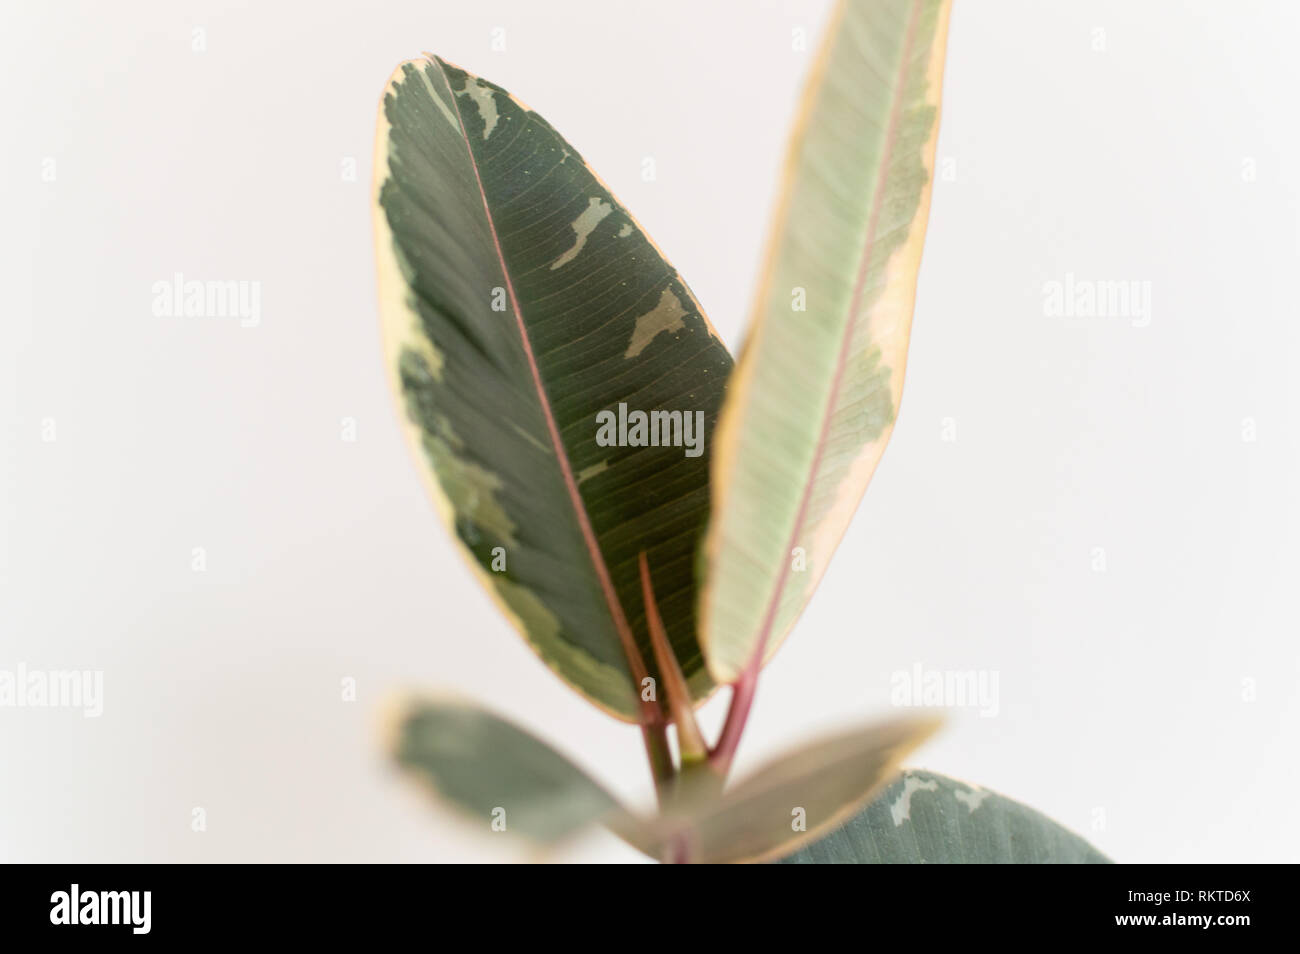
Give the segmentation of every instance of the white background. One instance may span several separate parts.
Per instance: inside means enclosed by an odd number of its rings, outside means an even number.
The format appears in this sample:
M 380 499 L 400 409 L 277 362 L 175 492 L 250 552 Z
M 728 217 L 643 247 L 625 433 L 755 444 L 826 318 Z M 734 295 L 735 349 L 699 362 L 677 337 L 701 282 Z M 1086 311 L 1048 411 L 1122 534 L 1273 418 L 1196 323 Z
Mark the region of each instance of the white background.
M 636 730 L 607 720 L 540 665 L 469 576 L 423 493 L 381 371 L 369 212 L 370 157 L 378 95 L 395 64 L 429 49 L 512 90 L 565 134 L 655 236 L 734 348 L 741 339 L 788 128 L 810 55 L 790 49 L 796 27 L 817 38 L 829 7 L 820 2 L 224 4 L 6 4 L 0 28 L 5 145 L 0 160 L 3 415 L 0 667 L 103 669 L 105 713 L 0 708 L 0 859 L 11 861 L 524 859 L 519 844 L 443 812 L 390 769 L 380 749 L 383 704 L 404 689 L 452 688 L 529 724 L 637 805 L 650 789 Z M 763 678 L 739 769 L 822 729 L 890 713 L 890 673 L 912 667 L 997 670 L 1001 710 L 995 719 L 962 709 L 913 762 L 983 784 L 1048 812 L 1121 861 L 1294 861 L 1300 858 L 1300 733 L 1296 389 L 1300 9 L 1280 2 L 963 2 L 953 12 L 939 158 L 955 160 L 955 180 L 936 182 L 904 402 L 892 444 L 817 598 Z M 151 285 L 179 271 L 192 278 L 261 281 L 262 325 L 153 316 Z M 1045 317 L 1043 286 L 1065 278 L 1151 282 L 1152 323 Z M 634 861 L 635 852 L 596 832 L 559 857 Z M 358 702 L 339 701 L 342 678 L 357 679 Z M 208 572 L 191 572 L 192 548 L 206 548 Z M 356 418 L 358 441 L 340 440 L 341 418 Z M 192 808 L 206 810 L 207 832 L 191 831 Z M 505 27 L 506 52 L 491 51 L 494 27 Z

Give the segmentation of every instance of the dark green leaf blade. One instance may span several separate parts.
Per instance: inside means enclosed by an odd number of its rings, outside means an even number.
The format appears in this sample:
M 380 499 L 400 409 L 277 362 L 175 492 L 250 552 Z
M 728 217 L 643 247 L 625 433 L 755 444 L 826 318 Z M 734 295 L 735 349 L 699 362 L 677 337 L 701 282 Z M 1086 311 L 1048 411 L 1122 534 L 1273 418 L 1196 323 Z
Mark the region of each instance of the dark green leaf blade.
M 685 446 L 601 446 L 596 415 L 605 411 L 678 412 L 677 437 L 707 446 L 732 362 L 685 283 L 617 200 L 551 126 L 500 88 L 436 59 L 399 66 L 382 101 L 377 143 L 375 227 L 387 364 L 432 495 L 485 585 L 545 662 L 586 697 L 621 718 L 646 720 L 640 680 L 654 669 L 640 596 L 637 556 L 643 549 L 654 566 L 666 629 L 696 699 L 711 688 L 695 639 L 695 555 L 709 507 L 707 455 L 687 456 Z
M 804 847 L 781 861 L 792 864 L 841 863 L 1109 863 L 1109 859 L 1082 838 L 1033 809 L 992 792 L 926 771 L 908 771 L 855 817 L 828 836 Z
M 392 747 L 397 763 L 421 779 L 432 784 L 437 793 L 489 830 L 493 822 L 541 842 L 555 842 L 589 825 L 604 822 L 616 826 L 624 813 L 612 796 L 581 769 L 544 742 L 507 721 L 467 703 L 449 700 L 435 701 L 423 700 L 409 704 L 399 717 Z

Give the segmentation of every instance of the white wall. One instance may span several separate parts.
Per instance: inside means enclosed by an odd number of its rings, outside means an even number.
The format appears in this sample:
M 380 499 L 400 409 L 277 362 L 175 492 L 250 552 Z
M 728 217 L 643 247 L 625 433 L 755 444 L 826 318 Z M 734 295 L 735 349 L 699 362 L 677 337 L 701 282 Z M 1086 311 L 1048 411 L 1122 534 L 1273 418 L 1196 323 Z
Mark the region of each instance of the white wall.
M 627 797 L 645 803 L 649 786 L 635 730 L 609 722 L 542 668 L 473 583 L 423 495 L 380 369 L 368 198 L 375 105 L 396 62 L 430 49 L 511 89 L 565 133 L 656 237 L 734 346 L 742 333 L 786 134 L 809 54 L 791 52 L 791 29 L 820 30 L 826 3 L 664 2 L 635 11 L 604 3 L 450 3 L 250 5 L 198 2 L 119 5 L 48 3 L 5 8 L 0 33 L 6 144 L 0 159 L 3 414 L 0 667 L 103 669 L 105 713 L 0 708 L 0 860 L 407 860 L 529 857 L 504 837 L 470 832 L 392 775 L 378 749 L 381 703 L 402 687 L 452 687 L 533 725 Z M 1278 2 L 965 3 L 953 15 L 939 158 L 955 161 L 955 180 L 936 183 L 905 398 L 892 446 L 816 600 L 763 679 L 740 769 L 818 729 L 889 712 L 890 673 L 912 667 L 998 671 L 998 716 L 959 711 L 915 762 L 992 787 L 1048 812 L 1121 861 L 1295 861 L 1300 853 L 1297 615 L 1296 273 L 1300 198 L 1296 5 Z M 174 274 L 261 282 L 261 325 L 154 317 L 151 286 Z M 1150 282 L 1151 322 L 1045 316 L 1044 283 L 1077 279 Z M 570 859 L 634 859 L 636 854 L 598 833 L 565 852 Z M 357 679 L 359 702 L 339 701 L 341 678 Z M 340 440 L 340 418 L 356 418 L 357 442 Z M 192 547 L 206 548 L 207 573 L 191 571 Z M 193 807 L 207 810 L 207 832 L 190 831 Z M 506 52 L 490 50 L 492 28 L 506 28 Z M 644 156 L 656 159 L 657 181 L 641 181 Z

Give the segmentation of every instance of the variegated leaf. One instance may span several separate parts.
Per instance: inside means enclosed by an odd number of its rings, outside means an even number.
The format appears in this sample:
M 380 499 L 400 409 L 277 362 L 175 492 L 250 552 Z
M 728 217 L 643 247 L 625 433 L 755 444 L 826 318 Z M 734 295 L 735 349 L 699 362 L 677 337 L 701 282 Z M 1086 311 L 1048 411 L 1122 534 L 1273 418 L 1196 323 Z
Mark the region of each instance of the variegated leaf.
M 622 719 L 649 719 L 640 682 L 654 671 L 638 578 L 638 553 L 644 550 L 654 567 L 664 625 L 697 699 L 711 686 L 696 642 L 694 561 L 708 506 L 707 446 L 732 361 L 690 291 L 633 218 L 551 125 L 502 89 L 438 59 L 406 62 L 394 73 L 382 101 L 377 141 L 375 227 L 387 367 L 435 500 L 480 577 L 544 662 L 591 700 Z M 628 417 L 624 446 L 601 446 L 597 416 L 623 404 Z M 636 446 L 635 413 L 646 413 L 672 446 Z
M 651 825 L 649 836 L 643 827 L 619 832 L 639 848 L 666 861 L 688 861 L 698 863 L 758 862 L 782 857 L 842 824 L 894 777 L 903 758 L 937 729 L 939 720 L 931 718 L 898 718 L 807 743 L 795 751 L 771 761 L 718 797 L 711 779 L 702 775 L 693 787 L 687 779 L 687 786 Z
M 515 831 L 540 842 L 555 842 L 589 825 L 604 822 L 616 827 L 625 814 L 611 795 L 575 764 L 545 743 L 511 723 L 468 703 L 450 699 L 412 701 L 398 714 L 392 746 L 397 763 L 418 778 L 430 784 L 439 795 L 487 830 Z
M 857 506 L 892 430 L 900 401 L 917 275 L 928 210 L 949 5 L 945 0 L 848 0 L 839 4 L 812 78 L 788 160 L 786 182 L 756 303 L 756 314 L 724 406 L 713 457 L 714 511 L 706 542 L 701 639 L 711 672 L 718 682 L 731 682 L 774 651 L 808 601 Z
M 1109 863 L 1109 859 L 1081 837 L 1029 807 L 982 788 L 926 771 L 907 771 L 854 818 L 825 837 L 782 859 L 783 863 L 836 863 L 1083 864 Z

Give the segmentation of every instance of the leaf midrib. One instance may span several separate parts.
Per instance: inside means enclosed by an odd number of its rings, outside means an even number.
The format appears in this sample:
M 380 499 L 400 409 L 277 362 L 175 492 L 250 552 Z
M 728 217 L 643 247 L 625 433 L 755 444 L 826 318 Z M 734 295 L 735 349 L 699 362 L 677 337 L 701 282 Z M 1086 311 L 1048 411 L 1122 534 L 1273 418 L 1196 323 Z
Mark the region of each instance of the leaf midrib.
M 490 232 L 521 342 L 557 462 L 586 547 L 625 655 L 634 684 L 634 691 L 646 722 L 653 722 L 659 716 L 635 689 L 648 675 L 597 540 L 558 428 L 513 285 L 510 272 L 505 260 L 497 228 L 488 201 L 457 97 L 440 57 L 434 61 L 448 91 L 472 171 L 479 191 L 488 228 Z

